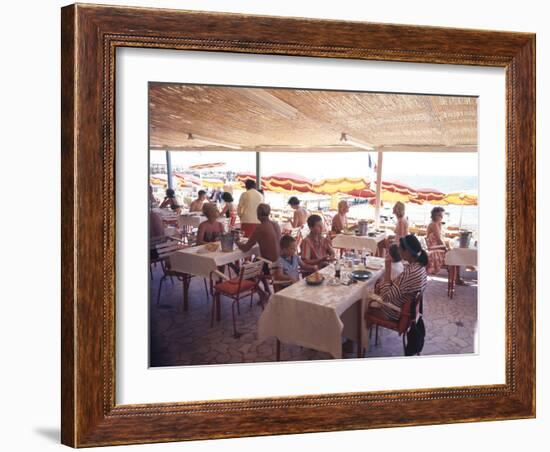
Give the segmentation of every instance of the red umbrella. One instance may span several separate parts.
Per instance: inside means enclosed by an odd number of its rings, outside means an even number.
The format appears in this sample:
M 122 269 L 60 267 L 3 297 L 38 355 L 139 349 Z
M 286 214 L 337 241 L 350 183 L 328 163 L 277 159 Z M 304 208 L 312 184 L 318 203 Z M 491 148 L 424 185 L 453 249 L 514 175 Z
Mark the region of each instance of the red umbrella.
M 444 199 L 446 195 L 442 192 L 438 190 L 429 188 L 420 188 L 416 190 L 417 194 L 415 198 L 410 201 L 416 202 L 414 201 L 419 201 L 419 203 L 424 202 L 430 202 L 434 201 L 438 202 Z
M 247 180 L 252 179 L 250 180 L 256 181 L 256 175 L 255 173 L 247 172 L 241 172 L 243 173 L 238 173 L 236 176 L 236 180 L 244 184 L 246 181 Z
M 261 184 L 268 190 L 279 192 L 292 192 L 296 191 L 301 192 L 313 192 L 313 182 L 309 179 L 303 176 L 293 173 L 284 172 L 280 173 L 277 173 L 263 179 Z
M 369 189 L 362 189 L 360 190 L 352 190 L 345 193 L 349 195 L 358 198 L 363 198 L 368 199 L 375 198 L 377 194 L 373 191 Z
M 180 185 L 185 186 L 200 186 L 201 184 L 201 180 L 197 177 L 189 174 L 185 174 L 174 172 L 173 174 L 174 176 L 177 180 Z
M 405 184 L 399 182 L 389 181 L 382 181 L 381 186 L 382 190 L 383 190 L 404 195 L 412 196 L 416 196 L 417 191 L 411 187 Z

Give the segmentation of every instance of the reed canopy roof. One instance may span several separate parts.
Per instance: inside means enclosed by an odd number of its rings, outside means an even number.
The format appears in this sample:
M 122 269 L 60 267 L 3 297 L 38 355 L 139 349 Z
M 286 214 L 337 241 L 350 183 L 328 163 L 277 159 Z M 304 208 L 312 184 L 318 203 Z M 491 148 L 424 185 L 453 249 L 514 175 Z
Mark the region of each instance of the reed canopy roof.
M 354 142 L 365 143 L 377 150 L 392 151 L 477 152 L 477 98 L 452 96 L 272 88 L 258 88 L 162 83 L 149 83 L 150 149 L 175 150 L 311 151 L 365 151 Z M 342 141 L 343 134 L 351 139 Z

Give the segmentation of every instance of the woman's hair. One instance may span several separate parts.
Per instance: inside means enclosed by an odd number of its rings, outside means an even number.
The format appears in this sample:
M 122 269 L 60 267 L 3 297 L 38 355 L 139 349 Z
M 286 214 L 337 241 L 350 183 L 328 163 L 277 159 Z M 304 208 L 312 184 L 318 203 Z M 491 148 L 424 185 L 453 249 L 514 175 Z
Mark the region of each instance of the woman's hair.
M 208 217 L 215 212 L 216 213 L 218 213 L 217 207 L 215 203 L 214 203 L 206 202 L 208 203 L 204 203 L 202 207 L 202 213 L 207 217 Z
M 425 267 L 427 266 L 428 262 L 428 256 L 426 252 L 422 247 L 418 239 L 415 235 L 410 234 L 404 237 L 401 237 L 399 241 L 401 249 L 405 250 L 409 252 L 416 262 Z
M 307 219 L 307 223 L 309 228 L 312 229 L 315 225 L 318 222 L 322 222 L 322 218 L 319 215 L 315 214 L 311 214 Z
M 397 244 L 393 244 L 389 247 L 388 251 L 391 257 L 393 262 L 397 262 L 401 261 L 401 256 L 399 252 L 399 248 Z
M 394 206 L 394 209 L 397 215 L 401 217 L 404 216 L 405 212 L 405 205 L 403 202 L 399 201 L 397 201 Z
M 173 189 L 169 188 L 166 191 L 166 197 L 170 198 L 174 198 L 175 196 L 175 191 Z
M 295 196 L 293 196 L 288 200 L 288 204 L 292 206 L 295 206 L 300 204 L 300 200 Z
M 280 248 L 283 249 L 287 249 L 292 243 L 296 241 L 295 238 L 290 235 L 286 234 L 288 235 L 283 235 L 280 240 Z
M 230 192 L 224 192 L 221 197 L 224 202 L 229 203 L 233 202 L 234 200 Z
M 436 215 L 442 214 L 445 211 L 444 208 L 440 207 L 434 207 L 431 211 L 431 216 L 432 220 L 434 220 Z
M 245 187 L 247 190 L 252 189 L 256 187 L 256 183 L 255 181 L 251 179 L 247 179 L 245 182 Z

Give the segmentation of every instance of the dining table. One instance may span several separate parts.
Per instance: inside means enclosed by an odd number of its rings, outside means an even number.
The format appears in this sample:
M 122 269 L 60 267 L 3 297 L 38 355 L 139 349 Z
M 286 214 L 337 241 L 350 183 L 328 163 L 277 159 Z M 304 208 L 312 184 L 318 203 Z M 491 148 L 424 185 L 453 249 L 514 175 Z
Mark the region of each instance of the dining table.
M 189 285 L 191 276 L 197 276 L 209 279 L 211 288 L 214 282 L 220 278 L 217 273 L 219 267 L 238 261 L 252 255 L 259 255 L 259 247 L 256 243 L 249 251 L 243 252 L 236 245 L 232 251 L 222 251 L 220 247 L 215 251 L 208 251 L 205 245 L 194 246 L 181 249 L 176 251 L 170 255 L 170 269 L 184 275 L 183 300 L 183 307 L 184 311 L 188 311 L 189 301 Z
M 357 235 L 354 233 L 341 233 L 336 235 L 332 240 L 332 244 L 334 248 L 357 250 L 368 250 L 374 254 L 377 252 L 379 243 L 384 240 L 387 236 L 385 232 L 373 232 L 375 233 L 364 235 Z
M 338 359 L 342 357 L 342 337 L 354 340 L 357 344 L 358 356 L 362 356 L 363 350 L 368 347 L 368 332 L 363 320 L 367 294 L 374 291 L 375 282 L 384 274 L 384 258 L 368 257 L 365 268 L 372 273 L 367 281 L 348 284 L 350 274 L 353 268 L 342 267 L 340 280 L 333 278 L 335 271 L 333 263 L 319 271 L 325 278 L 321 285 L 316 286 L 310 285 L 303 279 L 272 295 L 260 317 L 258 324 L 258 338 L 262 340 L 272 337 L 277 338 L 277 359 L 280 359 L 280 343 L 297 345 L 328 353 L 334 358 Z
M 445 264 L 448 268 L 448 297 L 452 300 L 455 290 L 456 282 L 458 275 L 458 271 L 461 266 L 478 267 L 478 252 L 477 247 L 455 247 L 448 250 L 445 255 Z

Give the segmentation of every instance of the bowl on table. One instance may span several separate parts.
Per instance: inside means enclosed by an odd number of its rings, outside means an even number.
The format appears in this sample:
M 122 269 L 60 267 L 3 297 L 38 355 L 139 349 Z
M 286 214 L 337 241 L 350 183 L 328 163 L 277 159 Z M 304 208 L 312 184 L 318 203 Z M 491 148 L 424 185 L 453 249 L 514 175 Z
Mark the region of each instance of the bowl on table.
M 321 274 L 317 272 L 310 275 L 305 278 L 306 284 L 314 286 L 317 286 L 322 284 L 325 278 L 322 274 Z
M 372 277 L 373 273 L 367 270 L 355 270 L 351 272 L 350 277 L 352 280 L 359 281 L 365 281 L 369 280 Z

